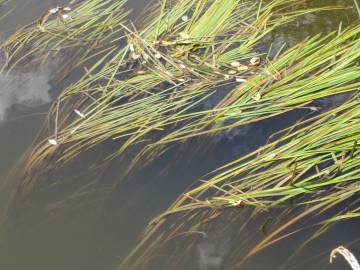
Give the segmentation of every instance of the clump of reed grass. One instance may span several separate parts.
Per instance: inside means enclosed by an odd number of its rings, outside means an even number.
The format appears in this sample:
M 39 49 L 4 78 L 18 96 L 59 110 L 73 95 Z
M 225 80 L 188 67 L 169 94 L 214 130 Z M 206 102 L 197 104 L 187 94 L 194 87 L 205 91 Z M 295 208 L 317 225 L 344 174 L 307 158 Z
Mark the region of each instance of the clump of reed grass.
M 13 69 L 32 69 L 37 66 L 41 65 L 50 58 L 59 60 L 62 64 L 59 69 L 53 76 L 55 81 L 59 81 L 65 77 L 73 70 L 97 55 L 105 54 L 115 48 L 115 44 L 119 37 L 119 31 L 110 27 L 113 23 L 122 22 L 128 13 L 123 8 L 125 1 L 116 1 L 116 3 L 107 0 L 105 1 L 84 1 L 76 4 L 71 2 L 69 6 L 65 7 L 57 6 L 44 11 L 42 16 L 29 25 L 22 27 L 0 44 L 0 50 L 5 52 L 5 56 L 4 63 L 1 63 L 0 70 L 1 74 L 11 73 Z
M 211 178 L 204 180 L 200 180 L 200 185 L 186 192 L 173 203 L 169 209 L 152 221 L 139 244 L 122 264 L 119 269 L 139 269 L 150 262 L 156 252 L 171 242 L 174 235 L 191 235 L 191 231 L 201 231 L 205 230 L 208 218 L 214 218 L 224 211 L 231 211 L 235 214 L 230 222 L 244 221 L 244 211 L 253 211 L 251 220 L 260 213 L 267 212 L 273 209 L 289 208 L 294 210 L 300 207 L 301 211 L 292 217 L 283 216 L 273 230 L 244 254 L 243 259 L 236 262 L 235 270 L 246 259 L 271 245 L 304 229 L 288 230 L 305 218 L 318 217 L 328 212 L 325 219 L 316 222 L 320 229 L 307 242 L 317 237 L 328 229 L 333 223 L 348 219 L 360 217 L 359 207 L 360 201 L 357 195 L 360 190 L 358 183 L 360 179 L 360 159 L 358 142 L 360 138 L 360 118 L 359 93 L 348 102 L 334 109 L 296 124 L 282 131 L 280 138 L 273 141 L 253 152 L 230 163 L 214 172 Z M 330 211 L 342 203 L 346 203 L 346 207 L 335 212 Z M 179 221 L 175 223 L 166 221 L 174 217 Z
M 169 9 L 167 1 L 163 1 L 156 16 L 139 30 L 131 22 L 124 23 L 117 20 L 110 20 L 106 28 L 122 32 L 124 46 L 114 48 L 87 70 L 86 76 L 66 89 L 55 103 L 49 115 L 49 126 L 53 127 L 48 137 L 37 145 L 31 153 L 26 168 L 25 187 L 36 178 L 35 172 L 59 167 L 76 157 L 80 153 L 107 140 L 119 140 L 119 147 L 113 154 L 118 156 L 131 146 L 140 145 L 142 149 L 132 165 L 138 164 L 143 156 L 149 161 L 164 152 L 167 146 L 196 136 L 209 135 L 307 106 L 312 100 L 344 92 L 350 92 L 357 88 L 358 68 L 356 64 L 358 56 L 356 37 L 360 28 L 347 29 L 340 35 L 332 33 L 324 37 L 313 37 L 285 51 L 278 51 L 275 57 L 270 58 L 269 54 L 257 51 L 257 47 L 267 35 L 280 26 L 303 14 L 313 11 L 308 9 L 296 11 L 289 8 L 297 5 L 295 1 L 278 0 L 267 3 L 250 3 L 237 0 L 217 1 L 208 0 L 197 3 L 189 0 L 177 2 Z M 224 86 L 229 88 L 221 99 L 209 110 L 202 105 Z M 84 24 L 83 31 L 94 37 L 101 36 L 101 27 L 96 28 L 97 32 L 93 32 Z M 216 17 L 221 24 L 213 22 Z

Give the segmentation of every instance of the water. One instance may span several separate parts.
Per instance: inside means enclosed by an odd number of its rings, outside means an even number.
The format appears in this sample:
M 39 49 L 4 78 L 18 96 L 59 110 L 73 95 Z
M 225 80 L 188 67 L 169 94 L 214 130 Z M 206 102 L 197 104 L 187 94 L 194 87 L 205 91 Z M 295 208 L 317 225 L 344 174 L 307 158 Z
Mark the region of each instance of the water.
M 92 158 L 88 156 L 81 159 L 70 169 L 58 175 L 51 175 L 48 181 L 54 184 L 38 192 L 33 200 L 26 204 L 22 213 L 17 218 L 16 227 L 7 232 L 5 239 L 0 245 L 0 269 L 13 270 L 27 269 L 31 270 L 56 269 L 96 270 L 114 269 L 137 241 L 147 223 L 155 216 L 163 211 L 181 192 L 202 175 L 265 143 L 269 135 L 302 116 L 300 112 L 294 112 L 286 116 L 241 128 L 222 134 L 209 142 L 202 138 L 182 147 L 171 150 L 151 165 L 127 176 L 121 184 L 115 184 L 121 176 L 121 170 L 125 167 L 124 162 L 115 162 L 100 175 L 87 170 Z M 42 124 L 51 99 L 55 97 L 59 89 L 53 89 L 45 73 L 27 75 L 36 78 L 35 82 L 25 76 L 25 83 L 0 77 L 0 81 L 10 82 L 14 93 L 8 96 L 13 102 L 7 101 L 6 111 L 0 124 L 0 177 L 3 186 L 0 196 L 0 211 L 4 209 L 11 190 L 16 183 L 16 177 L 6 178 L 15 163 L 27 149 L 35 137 Z M 228 225 L 226 216 L 221 219 L 208 232 L 211 237 L 201 240 L 194 248 L 194 257 L 186 269 L 200 270 L 221 269 L 230 249 L 238 248 L 241 244 L 234 241 L 238 232 L 238 223 Z M 309 15 L 291 27 L 285 28 L 274 37 L 274 42 L 283 41 L 293 43 L 311 34 L 336 29 L 340 20 L 345 23 L 351 19 L 351 11 L 347 11 L 340 16 L 330 16 L 325 13 L 318 15 Z M 296 261 L 300 264 L 313 255 L 329 250 L 341 244 L 351 242 L 359 236 L 359 221 L 354 220 L 335 227 L 308 247 Z M 20 26 L 33 21 L 38 16 L 54 1 L 36 0 L 21 1 L 13 0 L 4 8 L 16 6 L 14 13 L 0 24 L 0 36 L 4 37 Z M 244 269 L 278 269 L 282 262 L 288 259 L 297 245 L 310 236 L 308 231 L 265 251 L 244 265 Z M 332 266 L 327 266 L 328 252 L 321 254 L 319 261 L 325 264 L 324 269 L 348 269 L 347 265 L 340 259 Z M 97 193 L 74 193 L 69 195 L 69 191 L 75 191 L 85 183 L 93 183 Z M 113 144 L 109 143 L 94 150 L 93 154 L 105 156 L 107 151 L 112 150 Z M 144 0 L 130 1 L 129 5 L 138 12 L 144 4 Z M 19 93 L 25 88 L 41 90 L 27 98 Z M 148 270 L 163 269 L 161 259 L 159 263 Z M 200 145 L 209 145 L 210 142 L 214 146 L 198 151 Z M 352 250 L 360 256 L 360 248 L 358 243 Z M 45 210 L 43 207 L 45 202 L 52 203 Z M 68 194 L 67 200 L 63 200 L 61 194 Z M 328 3 L 328 1 L 316 1 L 316 4 Z M 333 1 L 342 5 L 344 1 Z M 110 197 L 106 191 L 111 188 Z M 24 98 L 28 106 L 24 107 Z M 303 268 L 309 269 L 309 264 Z M 297 27 L 303 31 L 296 31 Z

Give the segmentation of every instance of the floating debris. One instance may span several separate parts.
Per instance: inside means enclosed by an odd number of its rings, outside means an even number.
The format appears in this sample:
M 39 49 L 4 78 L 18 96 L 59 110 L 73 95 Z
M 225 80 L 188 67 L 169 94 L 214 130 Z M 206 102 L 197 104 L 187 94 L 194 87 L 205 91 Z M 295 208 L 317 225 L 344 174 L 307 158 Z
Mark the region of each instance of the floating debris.
M 55 139 L 49 139 L 48 141 L 50 144 L 56 146 L 54 145 L 58 145 L 58 141 Z
M 131 52 L 135 52 L 134 46 L 131 42 L 129 45 L 129 49 Z
M 235 207 L 236 208 L 241 208 L 241 207 L 246 205 L 246 202 L 243 200 L 241 199 L 239 200 L 232 203 L 231 202 L 231 206 Z
M 61 17 L 63 20 L 67 20 L 72 18 L 67 14 L 62 14 Z
M 66 7 L 56 6 L 54 7 L 49 7 L 42 15 L 37 21 L 41 31 L 43 32 L 45 31 L 44 24 L 51 15 L 56 15 L 61 22 L 65 23 L 65 20 L 70 19 L 72 18 L 67 14 L 64 13 L 65 11 L 68 12 L 72 10 L 70 7 Z
M 360 270 L 360 266 L 359 263 L 354 255 L 346 248 L 342 246 L 340 246 L 335 249 L 331 251 L 330 258 L 330 262 L 331 264 L 336 257 L 337 253 L 338 254 L 342 255 L 351 267 L 354 270 Z
M 241 64 L 241 65 L 237 67 L 237 70 L 240 71 L 246 71 L 250 68 L 248 66 L 244 65 Z
M 56 14 L 59 10 L 60 7 L 56 6 L 58 7 L 50 8 L 48 11 L 48 13 L 52 14 Z
M 189 19 L 187 15 L 183 15 L 185 16 L 181 16 L 183 17 L 181 18 L 183 22 L 187 22 Z
M 319 111 L 319 108 L 318 107 L 314 107 L 312 106 L 307 108 L 311 110 L 311 111 L 315 111 L 315 112 Z
M 236 80 L 235 78 L 236 82 L 243 83 L 247 82 L 247 79 L 241 78 L 236 78 Z
M 85 115 L 78 110 L 76 109 L 74 109 L 74 113 L 81 117 L 81 118 L 85 118 Z
M 250 59 L 250 66 L 256 66 L 260 65 L 261 61 L 260 57 L 254 57 Z
M 236 61 L 232 62 L 229 64 L 233 67 L 237 67 L 236 68 L 242 65 L 240 62 Z
M 249 67 L 240 63 L 239 61 L 235 61 L 229 64 L 231 65 L 231 66 L 235 68 L 239 71 L 245 71 L 249 69 Z

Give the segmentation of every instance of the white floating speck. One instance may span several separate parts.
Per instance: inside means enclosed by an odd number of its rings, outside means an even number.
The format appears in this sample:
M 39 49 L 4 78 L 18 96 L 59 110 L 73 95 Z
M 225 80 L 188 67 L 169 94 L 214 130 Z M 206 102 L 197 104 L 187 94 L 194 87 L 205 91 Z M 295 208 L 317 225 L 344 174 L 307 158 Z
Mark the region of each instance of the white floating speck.
M 315 112 L 319 111 L 319 108 L 315 107 L 308 107 L 311 111 L 315 111 Z
M 261 60 L 260 59 L 259 57 L 254 57 L 250 59 L 250 65 L 255 66 L 259 65 Z
M 135 60 L 136 60 L 140 58 L 140 55 L 135 53 L 133 53 L 131 57 Z
M 58 145 L 58 141 L 55 139 L 49 139 L 48 142 L 52 145 Z
M 130 43 L 129 46 L 130 51 L 133 52 L 135 51 L 134 46 L 134 45 Z
M 236 78 L 236 80 L 235 78 L 236 82 L 243 83 L 247 82 L 247 79 L 241 78 Z
M 182 21 L 187 22 L 189 18 L 187 17 L 189 16 L 186 15 L 182 16 L 181 20 L 182 18 Z
M 159 59 L 163 58 L 162 57 L 160 53 L 156 53 L 155 56 L 155 58 Z
M 62 19 L 66 20 L 71 18 L 70 17 L 70 16 L 66 14 L 62 14 Z
M 51 14 L 55 14 L 59 11 L 59 7 L 54 7 L 56 8 L 52 8 L 47 11 Z
M 237 61 L 233 61 L 235 62 L 231 62 L 230 65 L 233 67 L 237 67 L 241 66 L 241 63 Z
M 63 10 L 66 11 L 71 11 L 72 10 L 71 7 L 64 7 Z
M 178 66 L 182 69 L 185 69 L 187 67 L 183 64 L 181 64 Z
M 85 115 L 78 110 L 76 109 L 74 109 L 74 112 L 79 116 L 82 118 L 85 118 Z

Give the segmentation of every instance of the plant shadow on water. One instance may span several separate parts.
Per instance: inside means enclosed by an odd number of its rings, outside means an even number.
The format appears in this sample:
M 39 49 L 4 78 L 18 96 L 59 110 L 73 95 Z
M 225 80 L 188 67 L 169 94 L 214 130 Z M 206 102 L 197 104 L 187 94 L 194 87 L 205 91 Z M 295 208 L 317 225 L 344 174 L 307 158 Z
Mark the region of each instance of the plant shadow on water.
M 137 153 L 136 147 L 126 150 L 121 158 L 117 158 L 105 163 L 101 162 L 118 146 L 118 142 L 109 140 L 82 154 L 70 164 L 58 171 L 50 171 L 36 189 L 28 196 L 24 198 L 12 213 L 0 245 L 0 268 L 9 270 L 26 268 L 31 270 L 52 269 L 115 269 L 130 251 L 145 228 L 153 218 L 164 211 L 170 204 L 196 181 L 215 169 L 255 150 L 266 143 L 271 135 L 310 115 L 320 113 L 307 109 L 298 109 L 287 114 L 259 122 L 223 131 L 213 136 L 194 138 L 180 145 L 171 145 L 164 154 L 150 163 L 129 172 L 127 170 Z M 278 216 L 295 216 L 303 210 L 295 208 L 293 213 L 289 204 L 289 211 L 274 210 L 252 219 L 252 211 L 245 209 L 230 209 L 220 213 L 207 214 L 214 210 L 204 210 L 203 214 L 193 219 L 205 223 L 203 228 L 183 234 L 173 235 L 173 241 L 160 252 L 158 256 L 146 269 L 198 269 L 202 270 L 221 269 L 233 269 L 240 257 L 246 255 L 246 248 L 252 246 L 265 235 L 264 222 L 269 219 L 269 229 L 277 224 Z M 295 269 L 318 269 L 327 264 L 328 252 L 319 258 L 312 259 L 313 255 L 330 250 L 338 245 L 351 242 L 358 237 L 359 222 L 357 219 L 333 227 L 304 250 L 294 261 L 299 265 L 291 265 Z M 326 13 L 310 15 L 277 33 L 269 38 L 276 51 L 285 43 L 294 44 L 313 34 L 337 29 L 340 18 L 330 18 Z M 277 244 L 245 262 L 241 269 L 272 269 L 277 269 L 294 254 L 299 246 L 316 232 L 314 228 L 309 229 Z M 38 73 L 23 73 L 20 77 L 26 81 L 25 85 L 38 91 L 29 96 L 20 95 L 25 83 L 11 77 L 12 88 L 5 87 L 3 91 L 13 103 L 36 101 L 49 102 L 49 82 L 46 69 L 45 75 L 37 76 L 36 84 L 26 76 Z M 325 110 L 337 106 L 343 96 L 315 101 L 314 106 L 321 107 Z M 348 269 L 344 263 L 334 264 L 333 269 Z M 177 216 L 171 216 L 167 222 L 176 224 Z M 4 123 L 0 131 L 0 134 L 12 124 Z M 307 227 L 305 219 L 298 227 Z M 314 222 L 322 220 L 318 216 Z M 353 246 L 359 248 L 359 242 Z M 5 78 L 8 83 L 10 77 Z M 8 109 L 8 105 L 2 107 Z

